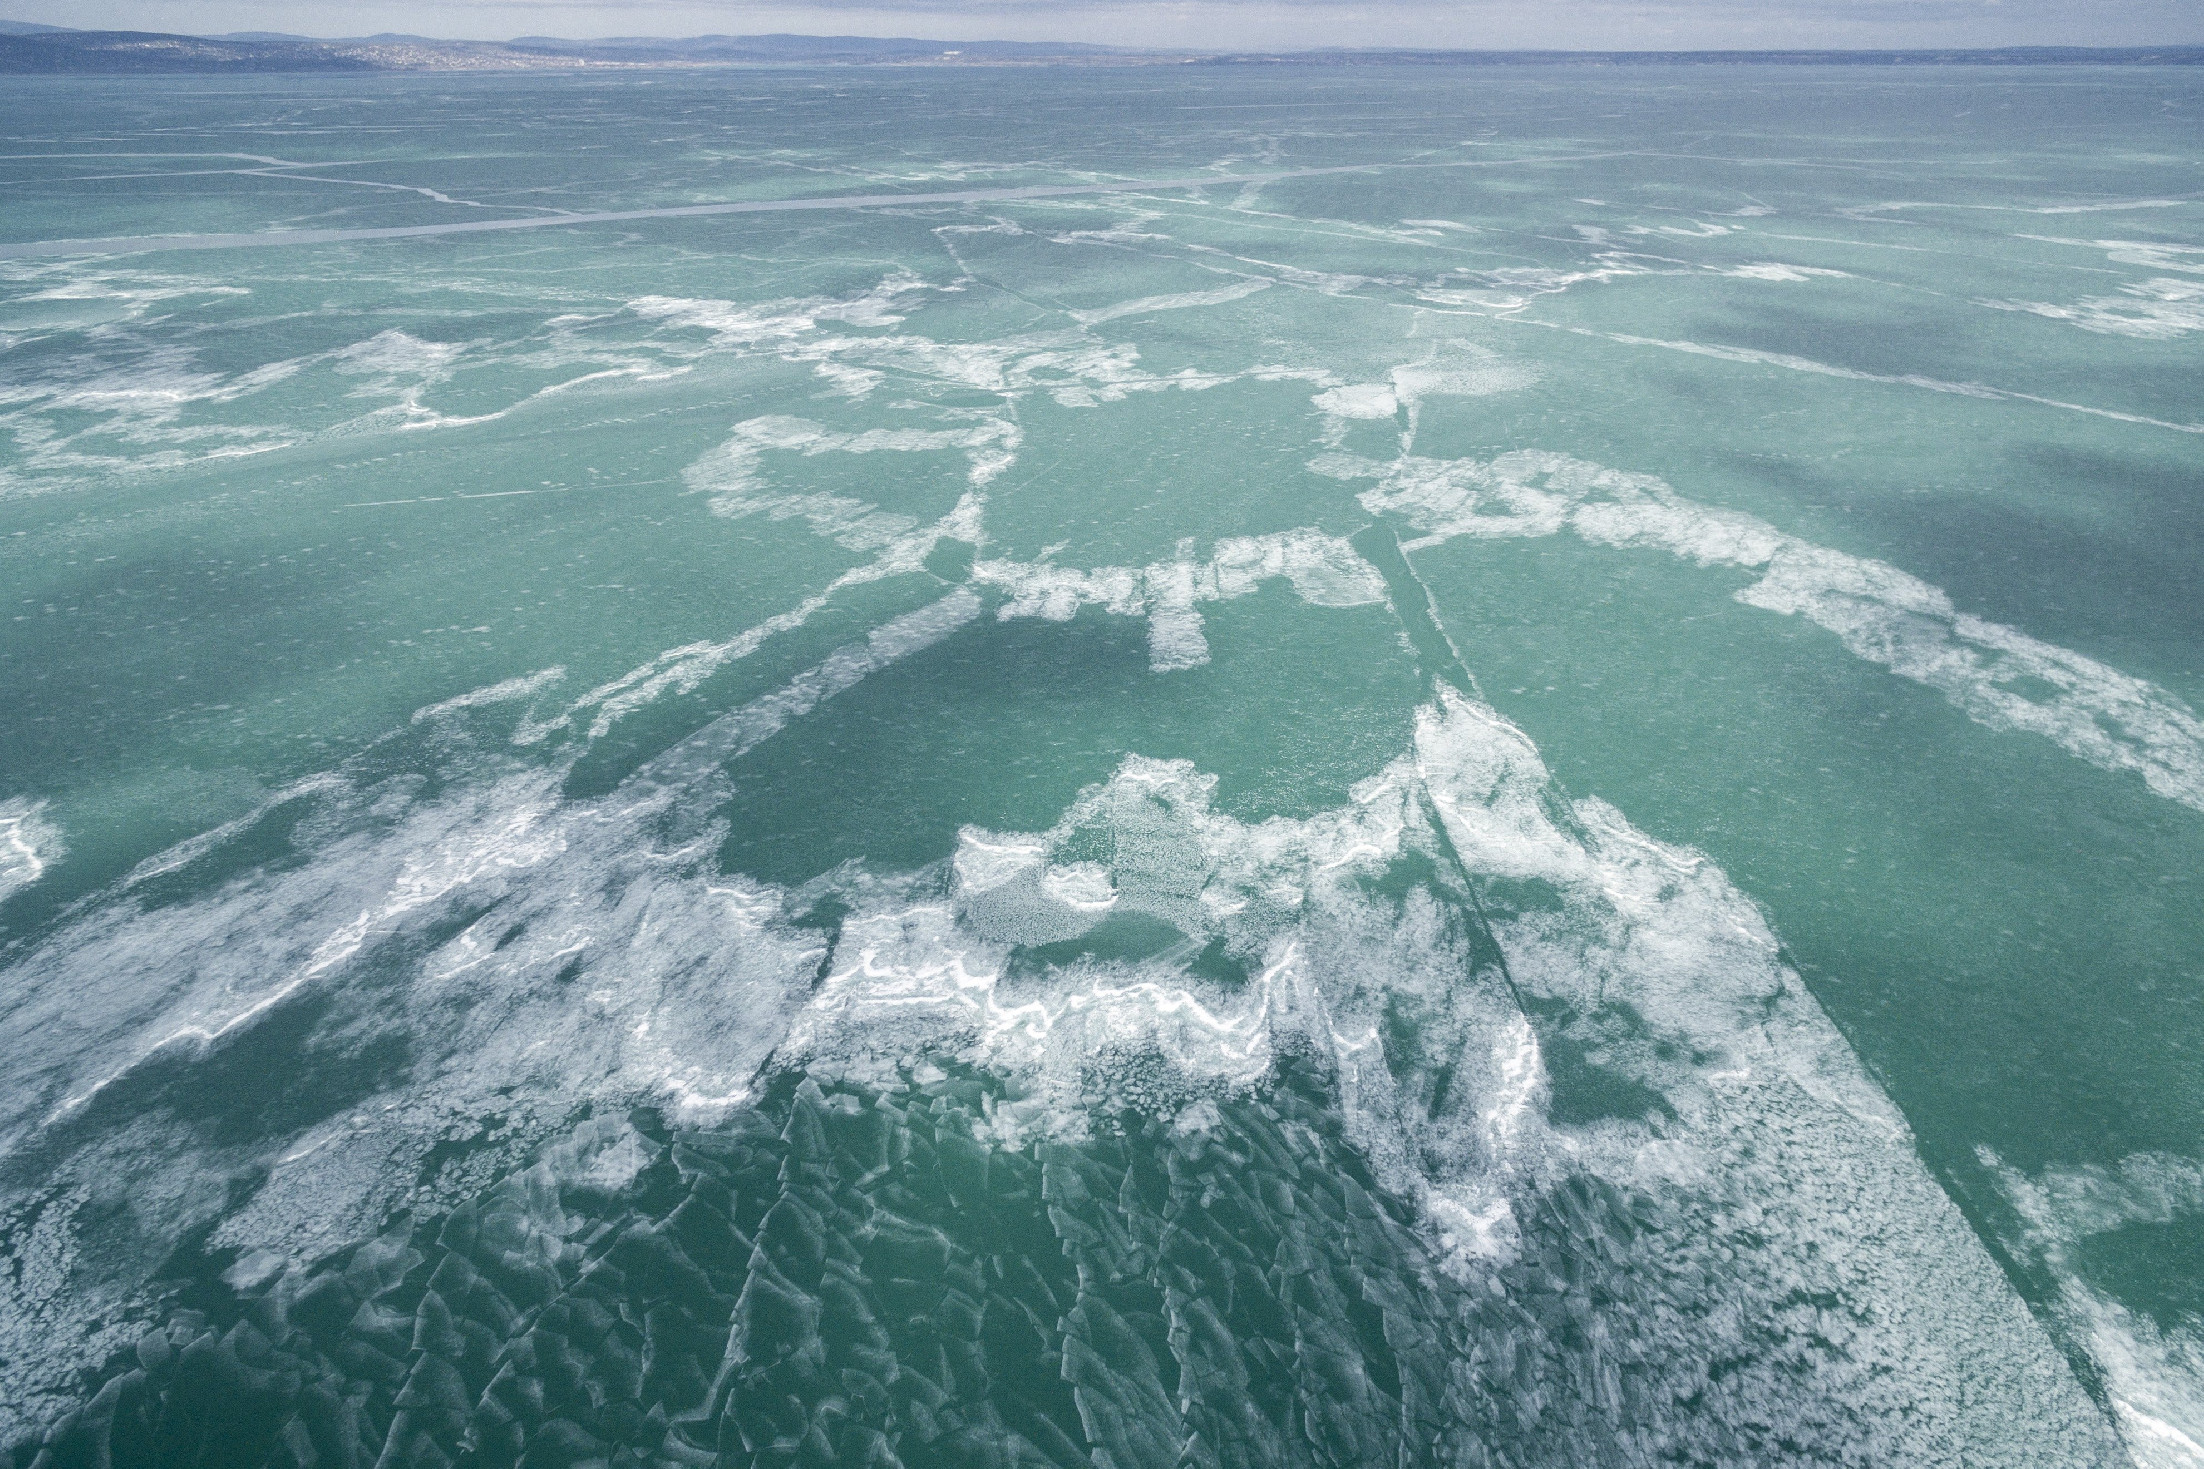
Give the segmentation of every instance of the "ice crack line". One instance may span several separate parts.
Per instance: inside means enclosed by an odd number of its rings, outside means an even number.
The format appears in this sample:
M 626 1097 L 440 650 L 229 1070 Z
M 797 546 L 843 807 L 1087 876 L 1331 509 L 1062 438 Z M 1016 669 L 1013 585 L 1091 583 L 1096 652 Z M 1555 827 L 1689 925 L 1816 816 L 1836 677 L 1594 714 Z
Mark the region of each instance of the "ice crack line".
M 1789 354 L 1734 346 L 1652 338 L 1519 317 L 1511 318 L 1524 324 L 1615 342 L 1622 345 L 1655 348 L 1745 365 L 1765 366 L 1820 376 L 1912 388 L 1988 401 L 2022 402 L 2129 424 L 2191 434 L 2204 434 L 2204 423 L 2182 423 L 1971 382 L 1953 382 L 1917 374 L 1874 373 Z
M 1063 185 L 1003 187 L 933 193 L 847 195 L 813 198 L 738 201 L 698 205 L 379 228 L 299 230 L 0 243 L 0 258 L 12 258 L 336 243 L 542 227 L 750 213 L 854 209 L 1023 199 L 1224 185 L 1262 184 L 1293 178 L 1366 171 L 1381 165 L 1349 165 L 1251 175 L 1207 175 L 1160 180 L 1122 180 Z
M 1253 174 L 1215 174 L 1167 179 L 1106 180 L 1083 183 L 1000 187 L 932 193 L 899 193 L 729 202 L 621 211 L 588 212 L 509 219 L 457 221 L 413 226 L 315 230 L 295 229 L 216 234 L 114 237 L 92 239 L 0 242 L 0 259 L 322 244 L 657 219 L 756 213 L 918 206 L 1234 185 L 1258 186 L 1289 179 L 1405 168 L 1490 167 L 1507 160 L 1462 160 L 1439 163 L 1409 164 L 1364 163 Z M 1621 155 L 1595 154 L 1575 157 L 1598 158 Z

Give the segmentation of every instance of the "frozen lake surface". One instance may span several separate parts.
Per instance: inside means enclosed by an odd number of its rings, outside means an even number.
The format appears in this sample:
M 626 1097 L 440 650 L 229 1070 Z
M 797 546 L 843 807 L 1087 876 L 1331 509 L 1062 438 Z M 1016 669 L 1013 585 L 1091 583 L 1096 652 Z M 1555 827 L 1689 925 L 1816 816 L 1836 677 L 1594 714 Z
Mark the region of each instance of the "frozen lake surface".
M 0 122 L 0 1437 L 17 1464 L 1081 1466 L 2204 1464 L 2204 193 L 2204 73 L 2183 69 L 1174 67 L 10 81 Z

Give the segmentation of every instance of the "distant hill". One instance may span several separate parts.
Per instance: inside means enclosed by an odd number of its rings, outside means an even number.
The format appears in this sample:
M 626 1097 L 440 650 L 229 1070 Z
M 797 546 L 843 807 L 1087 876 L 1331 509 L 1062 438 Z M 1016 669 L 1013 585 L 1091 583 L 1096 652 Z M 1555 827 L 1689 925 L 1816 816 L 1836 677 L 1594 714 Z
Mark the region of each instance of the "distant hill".
M 788 35 L 606 38 L 588 41 L 530 35 L 503 42 L 458 41 L 399 34 L 323 39 L 272 32 L 242 32 L 213 36 L 75 29 L 0 20 L 0 74 L 93 74 L 512 70 L 655 66 L 803 66 L 1122 64 L 1394 66 L 1787 64 L 1792 65 L 2031 65 L 2058 64 L 2204 65 L 2204 46 L 2102 49 L 2064 48 L 1917 51 L 1603 52 L 1365 49 L 1224 53 L 1137 50 L 1084 44 Z
M 676 38 L 628 37 L 583 41 L 533 36 L 506 42 L 457 41 L 398 34 L 322 39 L 271 32 L 241 32 L 207 37 L 147 32 L 78 30 L 0 21 L 0 73 L 111 74 L 166 72 L 579 69 L 598 66 L 1008 64 L 1111 60 L 1182 60 L 1186 58 L 1072 43 L 948 42 L 922 39 L 777 35 Z
M 1611 66 L 1646 65 L 1869 65 L 1873 66 L 2034 65 L 2204 65 L 2204 45 L 2124 48 L 2034 47 L 1922 50 L 1878 50 L 1646 51 L 1601 52 L 1540 50 L 1486 51 L 1350 48 L 1281 52 L 1216 53 L 1196 58 L 1205 65 L 1282 64 L 1311 65 L 1546 65 Z
M 248 40 L 123 31 L 17 30 L 0 31 L 0 73 L 29 74 L 351 71 L 376 69 L 376 62 L 324 43 L 307 40 Z
M 690 38 L 628 37 L 583 41 L 546 37 L 522 37 L 505 44 L 510 50 L 605 59 L 764 63 L 882 63 L 932 61 L 1045 61 L 1107 57 L 1148 57 L 1151 53 L 1097 45 L 990 41 L 946 41 L 905 38 L 840 37 L 771 34 L 754 36 L 709 35 Z

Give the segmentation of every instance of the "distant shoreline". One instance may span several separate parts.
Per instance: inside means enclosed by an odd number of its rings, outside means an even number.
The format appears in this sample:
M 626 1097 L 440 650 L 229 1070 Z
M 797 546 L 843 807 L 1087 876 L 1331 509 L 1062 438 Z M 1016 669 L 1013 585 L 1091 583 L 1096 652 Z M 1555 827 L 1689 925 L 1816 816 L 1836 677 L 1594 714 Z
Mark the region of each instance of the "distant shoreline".
M 60 75 L 576 71 L 641 68 L 1008 66 L 1558 66 L 1591 67 L 1741 65 L 1781 66 L 2204 66 L 2204 44 L 2139 47 L 2015 47 L 1964 49 L 1570 51 L 1377 48 L 1237 51 L 1151 50 L 1059 43 L 774 35 L 575 40 L 530 36 L 503 42 L 459 41 L 396 34 L 330 40 L 259 32 L 205 37 L 147 32 L 80 30 L 0 21 L 0 75 Z

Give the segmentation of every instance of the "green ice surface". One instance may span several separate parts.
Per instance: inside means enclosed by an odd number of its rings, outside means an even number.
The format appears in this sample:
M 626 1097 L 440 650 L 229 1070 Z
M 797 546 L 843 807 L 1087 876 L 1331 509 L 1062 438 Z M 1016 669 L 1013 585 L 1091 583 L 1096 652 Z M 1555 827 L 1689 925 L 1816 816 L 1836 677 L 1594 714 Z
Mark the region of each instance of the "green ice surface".
M 138 1369 L 116 1455 L 182 1463 L 206 1386 L 160 1354 L 246 1321 L 290 1386 L 225 1432 L 243 1461 L 302 1454 L 752 1456 L 1073 1462 L 1279 1462 L 1274 1429 L 1317 1462 L 1948 1462 L 2204 1451 L 2204 1008 L 2204 214 L 2195 182 L 2204 79 L 2187 69 L 1285 69 L 1281 67 L 21 81 L 0 102 L 0 242 L 385 227 L 722 202 L 1336 170 L 1269 183 L 226 249 L 0 258 L 0 1263 L 0 1421 L 22 1466 L 92 1454 L 94 1411 L 40 1449 L 50 1421 Z M 1056 1380 L 958 1389 L 975 1443 L 837 1378 L 743 1374 L 734 1306 L 703 1308 L 673 1375 L 722 1373 L 708 1434 L 529 1408 L 493 1450 L 489 1386 L 549 1297 L 487 1304 L 455 1417 L 401 1432 L 398 1379 L 438 1353 L 421 1299 L 461 1210 L 506 1208 L 530 1168 L 618 1145 L 655 1159 L 521 1230 L 569 1290 L 618 1227 L 664 1223 L 683 1136 L 770 1137 L 774 1170 L 817 1086 L 861 1111 L 960 1090 L 950 1131 L 1038 1179 L 1064 1149 L 1115 1173 L 1117 1222 L 1077 1224 L 1026 1198 L 1015 1251 L 929 1203 L 956 1268 L 1069 1272 L 1034 1327 Z M 1782 1002 L 1692 956 L 1678 1001 L 1644 912 L 1466 839 L 1421 797 L 1398 848 L 1283 888 L 1181 848 L 1330 819 L 1419 743 L 1419 712 L 1466 691 L 1535 746 L 1559 832 L 1604 853 L 1587 798 L 1735 885 L 1802 986 Z M 1378 1047 L 1265 1006 L 1272 1070 L 1251 1078 L 1146 1031 L 1123 1038 L 1125 1075 L 1169 1074 L 1128 1102 L 1115 1066 L 994 1051 L 948 1022 L 817 1040 L 868 924 L 934 903 L 1023 1000 L 1169 980 L 1238 1015 L 1291 938 L 1333 956 L 1310 983 Z M 1481 466 L 1527 450 L 1568 457 L 1837 559 L 1813 617 L 1752 604 L 1758 562 L 1560 526 L 1446 525 L 1375 477 L 1396 461 Z M 1248 1173 L 1249 1217 L 1199 1225 L 1274 1252 L 1313 1204 L 1276 1149 L 1374 1196 L 1383 1257 L 1341 1268 L 1375 1313 L 1351 1352 L 1154 1255 L 1180 1193 L 1135 1198 L 1141 1168 Z M 1935 1184 L 1885 1201 L 1835 1134 L 1719 1099 L 1754 1026 L 1830 1117 L 1889 1099 L 1888 1152 Z M 1122 902 L 1109 921 L 986 917 L 973 834 L 1106 872 Z M 1172 567 L 1230 563 L 1237 537 L 1336 547 L 1347 591 L 1272 570 L 1198 613 L 1199 657 L 1163 602 Z M 1990 1344 L 1908 1319 L 1868 1285 L 1919 1266 L 1921 1302 L 2005 1292 Z M 1215 784 L 1160 837 L 1124 793 L 1128 757 L 1187 763 Z M 1107 1274 L 1130 1333 L 1108 1380 L 1076 1378 L 1074 1298 Z M 372 1380 L 374 1442 L 282 1435 L 309 1378 L 339 1398 Z M 1885 1355 L 1924 1339 L 2040 1407 L 1996 1440 L 1980 1385 Z M 839 1237 L 906 1228 L 913 1206 L 842 1160 Z M 1501 1131 L 1511 1016 L 1529 1022 L 1535 1141 L 1501 1146 Z M 300 1294 L 342 1271 L 384 1270 L 357 1323 L 298 1314 Z M 1945 674 L 1988 640 L 2071 655 L 2052 672 L 2012 652 L 1973 704 Z M 1215 1296 L 1237 1366 L 1202 1358 L 1168 1291 Z M 856 1262 L 836 1335 L 906 1285 Z M 1132 603 L 1098 588 L 1044 608 L 1044 580 L 1116 567 Z M 596 1307 L 641 1332 L 657 1298 L 605 1276 Z M 1514 1223 L 1469 1248 L 1447 1208 L 1500 1200 Z M 1451 1365 L 1415 1407 L 1399 1324 Z M 731 1299 L 758 1273 L 743 1247 L 696 1264 Z M 1662 1253 L 1713 1218 L 1722 1243 L 1670 1269 Z M 1088 1232 L 1155 1235 L 1105 1269 Z M 1842 1039 L 1809 1067 L 1787 1015 Z M 609 1355 L 583 1397 L 641 1393 Z M 664 784 L 700 730 L 718 764 Z M 706 943 L 721 902 L 766 916 Z M 2073 714 L 2055 740 L 2010 699 Z M 621 1142 L 602 1119 L 664 1108 Z

